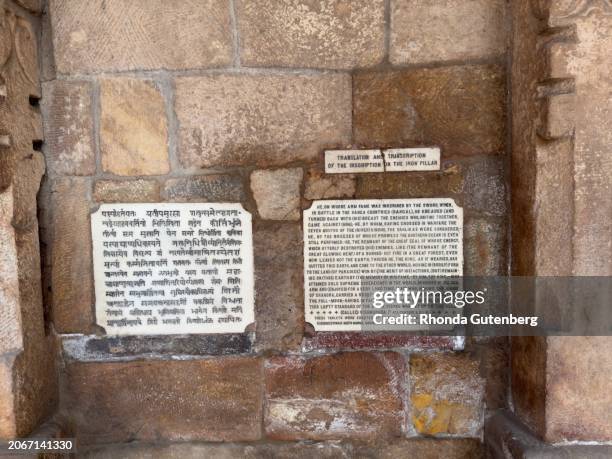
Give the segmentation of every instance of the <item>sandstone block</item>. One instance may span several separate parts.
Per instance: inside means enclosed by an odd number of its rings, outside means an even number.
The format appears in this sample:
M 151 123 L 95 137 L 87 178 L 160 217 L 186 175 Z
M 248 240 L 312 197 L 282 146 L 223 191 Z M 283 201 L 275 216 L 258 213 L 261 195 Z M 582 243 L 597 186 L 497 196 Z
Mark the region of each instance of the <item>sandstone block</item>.
M 609 390 L 612 371 L 612 355 L 601 350 L 608 349 L 612 341 L 611 336 L 564 336 L 564 337 L 548 337 L 547 359 L 546 423 L 545 442 L 560 442 L 576 440 L 589 441 L 612 441 L 612 395 Z
M 43 113 L 45 137 L 44 151 L 48 168 L 51 173 L 62 175 L 94 175 L 96 166 L 93 137 L 93 129 L 91 95 L 91 84 L 87 82 L 54 80 L 42 84 L 43 96 L 41 102 L 41 108 Z
M 354 125 L 355 141 L 360 145 L 382 147 L 440 146 L 444 158 L 483 153 L 499 153 L 503 151 L 505 138 L 505 79 L 502 67 L 497 65 L 473 65 L 425 69 L 412 69 L 381 72 L 365 72 L 355 75 L 353 83 L 354 93 Z
M 511 337 L 511 388 L 514 410 L 524 424 L 542 437 L 545 431 L 546 401 L 547 397 L 546 386 L 546 380 L 547 350 L 546 337 L 538 337 L 522 336 L 518 337 Z
M 502 0 L 442 0 L 433 4 L 425 0 L 391 0 L 391 36 L 390 61 L 395 64 L 410 64 L 441 61 L 485 58 L 504 54 L 506 46 L 506 2 Z
M 269 438 L 280 440 L 310 439 L 314 440 L 356 437 L 361 439 L 400 436 L 403 419 L 402 392 L 402 379 L 406 373 L 401 355 L 393 353 L 352 352 L 308 358 L 295 356 L 270 358 L 265 364 L 266 384 L 265 428 Z
M 175 443 L 164 445 L 149 443 L 95 446 L 80 453 L 84 459 L 114 459 L 120 457 L 124 459 L 145 459 L 161 457 L 168 459 L 200 459 L 204 458 L 219 459 L 232 459 L 236 458 L 255 459 L 336 459 L 350 457 L 352 449 L 349 445 L 336 442 L 321 442 L 311 443 L 301 442 L 281 443 L 277 442 L 249 444 L 223 443 Z
M 475 439 L 459 438 L 452 439 L 405 439 L 393 442 L 361 447 L 357 448 L 356 457 L 365 458 L 387 459 L 406 458 L 431 459 L 447 458 L 450 459 L 481 459 L 485 457 L 483 449 L 479 440 Z
M 502 221 L 479 218 L 468 218 L 465 225 L 464 232 L 464 267 L 466 276 L 496 276 L 505 275 L 507 270 L 506 261 L 506 227 L 503 220 Z
M 137 440 L 150 441 L 181 441 L 191 440 L 214 441 L 248 441 L 259 440 L 261 433 L 261 378 L 262 366 L 260 358 L 222 358 L 206 360 L 174 361 L 139 361 L 116 363 L 71 363 L 67 366 L 66 385 L 67 396 L 65 405 L 74 415 L 76 434 L 84 443 L 111 443 Z
M 167 200 L 178 202 L 240 202 L 245 200 L 245 193 L 242 178 L 238 176 L 222 175 L 208 175 L 206 176 L 192 176 L 187 178 L 173 179 L 167 180 L 165 184 L 165 196 Z
M 418 433 L 427 435 L 452 434 L 468 437 L 480 437 L 484 415 L 484 382 L 479 374 L 478 362 L 466 354 L 447 354 L 439 353 L 434 354 L 412 355 L 410 359 L 410 397 L 412 406 L 411 423 Z
M 485 388 L 485 403 L 488 410 L 504 409 L 508 407 L 508 383 L 510 375 L 510 341 L 509 337 L 503 336 L 495 337 L 476 337 L 473 342 L 468 344 L 470 351 L 480 360 L 480 373 L 486 381 Z
M 257 206 L 260 217 L 267 220 L 300 220 L 300 191 L 303 174 L 303 170 L 299 168 L 283 169 L 271 171 L 265 170 L 254 171 L 251 175 L 251 187 Z
M 91 184 L 90 179 L 73 177 L 54 180 L 51 186 L 52 205 L 52 238 L 49 242 L 51 249 L 51 270 L 52 304 L 54 326 L 59 333 L 71 333 L 86 332 L 94 321 L 93 312 L 93 280 L 92 265 L 89 197 Z
M 0 359 L 0 439 L 7 440 L 15 438 L 17 429 L 15 415 L 14 385 L 13 380 L 13 357 L 4 357 Z
M 351 136 L 351 93 L 350 80 L 347 75 L 336 74 L 320 75 L 214 75 L 199 77 L 181 77 L 176 79 L 176 100 L 175 107 L 179 123 L 179 156 L 184 167 L 198 167 L 256 165 L 261 166 L 282 165 L 299 160 L 314 161 L 321 149 L 348 144 Z
M 545 138 L 550 139 L 571 136 L 574 130 L 576 122 L 574 108 L 577 100 L 575 94 L 559 94 L 545 100 L 546 107 L 545 124 L 540 130 L 540 134 Z
M 503 159 L 496 157 L 481 157 L 479 158 L 473 158 L 465 168 L 465 175 L 464 190 L 466 207 L 474 213 L 484 215 L 502 217 L 506 215 L 506 187 L 507 189 Z
M 241 64 L 251 66 L 305 67 L 348 69 L 376 65 L 383 59 L 385 50 L 384 34 L 385 22 L 384 12 L 385 6 L 383 0 L 328 0 L 320 1 L 298 0 L 285 1 L 281 0 L 240 0 L 236 3 L 241 49 Z
M 128 78 L 105 79 L 101 83 L 101 101 L 100 138 L 103 170 L 107 172 L 126 176 L 149 175 L 162 175 L 168 173 L 170 169 L 168 160 L 167 129 L 164 100 L 158 88 L 152 82 Z
M 0 158 L 0 183 L 7 183 L 12 184 L 14 202 L 13 211 L 13 223 L 16 228 L 24 230 L 37 227 L 37 214 L 38 210 L 37 201 L 37 194 L 39 190 L 42 178 L 45 172 L 45 161 L 43 156 L 40 152 L 34 151 L 29 151 L 31 152 L 13 162 L 12 168 L 5 168 L 2 160 Z
M 309 169 L 306 179 L 304 197 L 309 200 L 327 199 L 336 198 L 350 198 L 355 196 L 355 179 L 354 175 L 327 175 L 316 169 Z
M 97 180 L 94 186 L 94 201 L 102 203 L 145 202 L 158 202 L 160 199 L 160 186 L 158 182 L 154 180 L 139 179 L 135 180 L 125 180 L 121 181 L 107 180 Z
M 13 200 L 12 189 L 9 188 L 0 192 L 0 252 L 3 256 L 0 260 L 0 299 L 0 316 L 2 320 L 0 324 L 0 355 L 21 350 L 23 345 L 22 338 L 18 269 L 18 259 L 15 232 L 12 225 L 13 213 Z
M 464 185 L 464 167 L 460 162 L 443 162 L 442 171 L 430 172 L 413 172 L 408 175 L 403 173 L 365 174 L 357 176 L 356 197 L 361 198 L 407 198 L 452 197 L 458 197 L 462 194 Z
M 299 223 L 288 223 L 262 228 L 256 228 L 254 234 L 256 295 L 257 345 L 259 349 L 292 350 L 299 349 L 304 328 L 302 252 L 302 233 Z
M 163 0 L 138 0 L 127 2 L 120 0 L 52 0 L 49 6 L 52 23 L 56 65 L 59 73 L 68 74 L 108 71 L 166 69 L 180 69 L 216 67 L 230 64 L 232 59 L 232 35 L 230 31 L 230 13 L 228 0 L 178 0 L 170 2 Z

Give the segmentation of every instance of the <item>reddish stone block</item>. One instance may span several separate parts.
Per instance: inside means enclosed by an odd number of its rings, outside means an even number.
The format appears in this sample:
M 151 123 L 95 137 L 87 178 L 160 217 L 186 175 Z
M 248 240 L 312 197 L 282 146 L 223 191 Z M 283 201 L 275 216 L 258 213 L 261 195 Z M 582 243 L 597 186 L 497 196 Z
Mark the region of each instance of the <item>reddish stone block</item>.
M 266 397 L 265 426 L 267 435 L 272 439 L 283 440 L 311 439 L 316 440 L 352 437 L 371 439 L 401 435 L 404 418 L 404 392 L 402 383 L 406 370 L 402 355 L 393 352 L 379 353 L 352 352 L 308 358 L 295 356 L 270 358 L 265 364 Z

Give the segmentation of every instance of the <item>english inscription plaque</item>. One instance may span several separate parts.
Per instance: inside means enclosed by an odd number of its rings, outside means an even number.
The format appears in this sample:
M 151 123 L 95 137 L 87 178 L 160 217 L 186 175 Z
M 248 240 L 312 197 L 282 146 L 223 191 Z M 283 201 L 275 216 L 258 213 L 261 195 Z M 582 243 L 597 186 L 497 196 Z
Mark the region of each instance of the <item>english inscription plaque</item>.
M 91 216 L 97 323 L 111 335 L 139 335 L 205 333 L 240 333 L 254 320 L 254 281 L 251 215 L 238 204 L 221 204 L 217 203 L 185 204 L 158 203 L 154 204 L 104 204 Z
M 361 290 L 361 279 L 366 278 L 436 277 L 463 276 L 463 211 L 450 198 L 431 198 L 426 199 L 346 200 L 315 201 L 310 208 L 304 212 L 304 241 L 305 319 L 319 331 L 358 331 L 362 329 L 361 312 L 362 303 Z
M 434 171 L 440 169 L 440 149 L 436 147 L 432 148 L 403 148 L 380 150 L 325 150 L 325 172 L 330 174 L 345 173 L 397 172 L 406 171 Z

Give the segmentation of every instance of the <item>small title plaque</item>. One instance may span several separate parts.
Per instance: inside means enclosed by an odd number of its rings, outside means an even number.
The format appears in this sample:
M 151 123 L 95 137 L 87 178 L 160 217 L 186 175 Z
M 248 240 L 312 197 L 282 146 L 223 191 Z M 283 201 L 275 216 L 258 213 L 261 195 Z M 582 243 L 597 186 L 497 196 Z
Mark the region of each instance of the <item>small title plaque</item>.
M 180 204 L 159 203 L 155 204 L 104 204 L 91 216 L 97 323 L 111 335 L 139 335 L 205 333 L 240 333 L 254 320 L 254 301 L 253 256 L 251 215 L 238 204 Z
M 312 324 L 317 331 L 362 331 L 362 308 L 361 283 L 362 279 L 413 277 L 432 277 L 461 276 L 463 272 L 463 211 L 449 198 L 422 199 L 354 200 L 335 200 L 315 201 L 310 208 L 304 212 L 304 247 L 305 313 L 306 321 Z
M 434 171 L 440 169 L 440 148 L 399 148 L 383 150 L 326 150 L 325 155 L 325 173 L 357 173 L 380 172 L 423 171 Z

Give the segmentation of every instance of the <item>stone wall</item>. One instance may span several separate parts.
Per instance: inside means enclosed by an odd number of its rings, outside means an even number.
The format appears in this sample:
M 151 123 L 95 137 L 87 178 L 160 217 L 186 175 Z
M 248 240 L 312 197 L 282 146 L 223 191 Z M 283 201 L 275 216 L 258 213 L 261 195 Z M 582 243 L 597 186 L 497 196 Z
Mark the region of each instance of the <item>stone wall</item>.
M 506 2 L 502 0 L 440 1 L 433 4 L 424 0 L 288 0 L 175 0 L 50 0 L 43 19 L 43 61 L 42 110 L 45 126 L 44 242 L 46 295 L 52 323 L 63 343 L 62 406 L 76 435 L 86 443 L 154 442 L 179 440 L 240 442 L 270 440 L 250 447 L 253 455 L 288 454 L 302 441 L 314 439 L 313 455 L 363 454 L 380 457 L 448 450 L 449 457 L 476 457 L 486 409 L 506 407 L 507 351 L 505 340 L 470 340 L 460 352 L 448 342 L 377 343 L 352 336 L 323 345 L 314 339 L 304 325 L 301 214 L 316 199 L 452 197 L 465 209 L 465 275 L 494 275 L 507 273 L 507 171 Z M 107 338 L 95 324 L 89 215 L 101 202 L 240 202 L 254 217 L 256 288 L 256 331 L 243 337 Z M 324 148 L 406 147 L 440 145 L 443 159 L 441 171 L 355 175 L 325 175 L 321 169 Z M 216 450 L 241 451 L 246 445 L 191 445 L 193 455 Z M 384 451 L 359 443 L 390 439 Z
M 512 1 L 512 15 L 514 19 L 512 81 L 513 144 L 512 149 L 512 234 L 513 274 L 524 276 L 609 276 L 612 272 L 612 207 L 610 146 L 612 142 L 609 127 L 612 114 L 611 89 L 612 7 L 609 2 L 586 0 L 582 1 Z M 610 336 L 592 337 L 542 337 L 516 338 L 512 340 L 512 391 L 515 410 L 523 422 L 547 442 L 612 441 L 612 398 L 608 389 L 612 365 L 609 353 L 600 351 L 610 346 Z M 562 300 L 562 307 L 572 314 L 572 304 Z
M 0 289 L 0 439 L 26 436 L 38 425 L 53 413 L 57 400 L 57 387 L 55 339 L 46 321 L 43 307 L 39 247 L 39 227 L 37 215 L 37 195 L 45 167 L 44 156 L 38 151 L 43 137 L 39 105 L 40 90 L 37 45 L 39 4 L 35 1 L 0 1 Z

